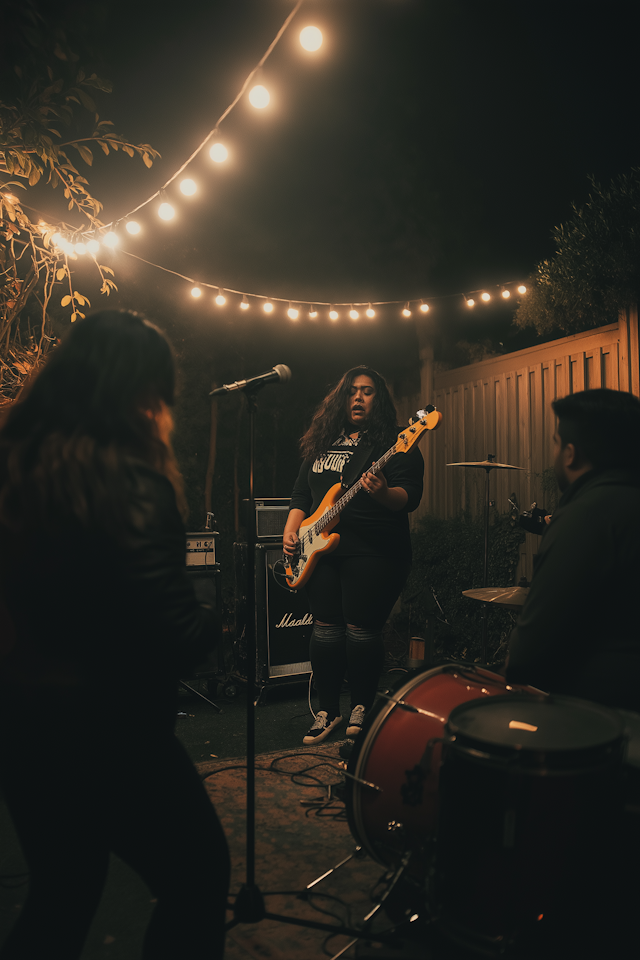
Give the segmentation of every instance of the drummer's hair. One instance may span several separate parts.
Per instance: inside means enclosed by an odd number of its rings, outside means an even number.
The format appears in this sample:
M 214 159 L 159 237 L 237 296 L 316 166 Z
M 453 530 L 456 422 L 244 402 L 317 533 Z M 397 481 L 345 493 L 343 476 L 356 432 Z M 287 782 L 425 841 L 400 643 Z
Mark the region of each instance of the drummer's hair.
M 558 419 L 557 430 L 563 447 L 571 442 L 583 458 L 597 469 L 614 468 L 640 469 L 640 399 L 629 392 L 607 389 L 594 389 L 575 393 L 554 401 L 552 407 Z

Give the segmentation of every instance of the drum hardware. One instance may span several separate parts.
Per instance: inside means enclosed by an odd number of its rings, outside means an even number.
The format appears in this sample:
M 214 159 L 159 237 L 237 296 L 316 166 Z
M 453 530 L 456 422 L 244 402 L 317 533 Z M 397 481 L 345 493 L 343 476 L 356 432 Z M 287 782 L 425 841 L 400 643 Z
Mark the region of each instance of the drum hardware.
M 383 789 L 375 784 L 358 777 L 352 774 L 348 770 L 344 771 L 344 775 L 352 780 L 365 787 L 382 793 Z
M 512 465 L 495 462 L 495 454 L 489 454 L 486 461 L 472 462 L 463 462 L 447 464 L 447 466 L 459 466 L 485 469 L 486 476 L 485 485 L 484 537 L 483 580 L 482 586 L 486 589 L 488 578 L 488 553 L 489 531 L 489 509 L 490 505 L 489 488 L 490 472 L 494 469 L 510 469 L 523 470 L 524 468 Z M 487 659 L 486 649 L 487 631 L 487 608 L 483 605 L 482 612 L 482 639 L 483 661 Z
M 446 721 L 446 717 L 440 717 L 435 714 L 413 705 L 403 700 L 398 700 L 390 696 L 387 691 L 385 692 L 379 691 L 378 696 L 387 700 L 401 709 L 413 713 L 421 714 L 432 719 L 436 719 L 443 723 Z
M 328 877 L 355 857 L 355 858 L 359 858 L 363 856 L 362 846 L 356 846 L 353 853 L 345 858 L 336 865 L 314 880 L 304 888 L 308 892 L 319 883 Z

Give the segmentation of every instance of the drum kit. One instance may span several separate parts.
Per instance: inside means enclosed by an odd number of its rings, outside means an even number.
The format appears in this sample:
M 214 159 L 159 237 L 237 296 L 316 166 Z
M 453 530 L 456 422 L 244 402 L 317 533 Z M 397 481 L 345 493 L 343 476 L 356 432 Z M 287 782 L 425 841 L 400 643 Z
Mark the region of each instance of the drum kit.
M 392 887 L 402 876 L 414 899 L 407 912 L 423 915 L 439 939 L 483 956 L 501 956 L 537 942 L 547 944 L 565 928 L 567 914 L 577 923 L 590 923 L 583 905 L 591 902 L 595 874 L 609 874 L 622 805 L 621 783 L 626 736 L 624 719 L 617 711 L 576 698 L 548 694 L 533 687 L 507 683 L 503 676 L 475 663 L 450 662 L 405 677 L 376 701 L 354 746 L 346 772 L 346 808 L 351 833 L 361 849 L 393 874 Z M 529 593 L 526 580 L 512 587 L 487 587 L 489 508 L 489 473 L 494 469 L 522 469 L 497 462 L 491 454 L 486 461 L 451 465 L 486 469 L 484 580 L 482 588 L 462 591 L 470 599 L 519 612 Z
M 611 874 L 608 858 L 616 844 L 613 832 L 620 820 L 620 789 L 625 725 L 618 712 L 578 698 L 550 695 L 532 687 L 506 684 L 505 678 L 481 666 L 459 662 L 445 664 L 408 677 L 380 697 L 369 714 L 347 765 L 345 806 L 352 835 L 363 851 L 393 874 L 392 885 L 402 877 L 412 899 L 407 912 L 424 916 L 437 937 L 474 953 L 498 957 L 527 944 L 554 938 L 574 906 L 574 920 L 592 899 L 594 876 Z

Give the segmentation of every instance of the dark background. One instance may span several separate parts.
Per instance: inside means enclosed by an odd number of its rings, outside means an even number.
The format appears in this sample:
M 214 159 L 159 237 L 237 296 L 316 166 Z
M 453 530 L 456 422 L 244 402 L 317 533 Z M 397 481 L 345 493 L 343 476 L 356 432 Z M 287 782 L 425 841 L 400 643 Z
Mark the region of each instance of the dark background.
M 288 496 L 299 464 L 295 443 L 328 385 L 354 364 L 367 363 L 381 370 L 399 397 L 419 389 L 416 322 L 429 330 L 438 363 L 458 366 L 487 352 L 507 352 L 536 342 L 536 334 L 512 327 L 513 301 L 467 310 L 461 293 L 526 278 L 540 260 L 552 256 L 551 230 L 588 198 L 590 174 L 605 182 L 638 162 L 636 39 L 633 6 L 616 1 L 606 5 L 454 0 L 308 0 L 266 64 L 262 80 L 272 93 L 272 106 L 260 112 L 241 101 L 219 130 L 232 155 L 225 165 L 212 164 L 206 148 L 184 172 L 201 186 L 195 198 L 184 198 L 173 183 L 166 192 L 179 214 L 168 224 L 156 217 L 157 199 L 136 214 L 144 230 L 136 239 L 125 235 L 121 249 L 201 282 L 273 297 L 334 302 L 397 300 L 401 303 L 378 310 L 375 320 L 329 322 L 324 309 L 316 322 L 287 320 L 284 303 L 268 318 L 254 303 L 245 315 L 233 296 L 223 309 L 215 306 L 211 289 L 194 302 L 189 283 L 120 252 L 99 257 L 115 269 L 119 292 L 108 301 L 99 295 L 85 265 L 78 268 L 78 289 L 89 294 L 93 309 L 111 305 L 140 309 L 166 329 L 175 344 L 181 371 L 181 396 L 177 411 L 176 449 L 186 478 L 194 529 L 203 525 L 211 386 L 250 376 L 283 362 L 294 371 L 290 384 L 267 387 L 260 398 L 255 494 Z M 100 115 L 136 142 L 150 142 L 163 156 L 148 171 L 138 159 L 96 153 L 89 176 L 93 193 L 104 202 L 103 221 L 120 220 L 162 186 L 208 134 L 293 7 L 291 0 L 224 0 L 178 4 L 105 0 L 89 4 L 63 0 L 47 5 L 81 51 L 81 60 L 114 82 L 113 95 L 98 97 Z M 247 421 L 243 398 L 237 393 L 218 402 L 218 439 L 213 501 L 226 558 L 234 535 L 234 486 L 247 496 Z M 307 22 L 321 26 L 326 41 L 318 55 L 303 52 L 296 37 Z M 405 320 L 399 316 L 403 301 L 422 298 L 431 303 L 429 316 Z M 62 213 L 57 196 L 40 189 L 44 211 Z

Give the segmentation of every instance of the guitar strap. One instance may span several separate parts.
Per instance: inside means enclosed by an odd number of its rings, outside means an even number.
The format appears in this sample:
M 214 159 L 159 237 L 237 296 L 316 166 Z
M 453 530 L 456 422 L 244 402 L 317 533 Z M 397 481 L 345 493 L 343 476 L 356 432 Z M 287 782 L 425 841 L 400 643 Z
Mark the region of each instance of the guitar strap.
M 367 437 L 363 437 L 356 449 L 354 454 L 346 465 L 341 478 L 341 485 L 344 490 L 349 488 L 360 479 L 361 475 L 365 472 L 366 468 L 374 462 L 373 455 L 374 445 L 368 441 Z

